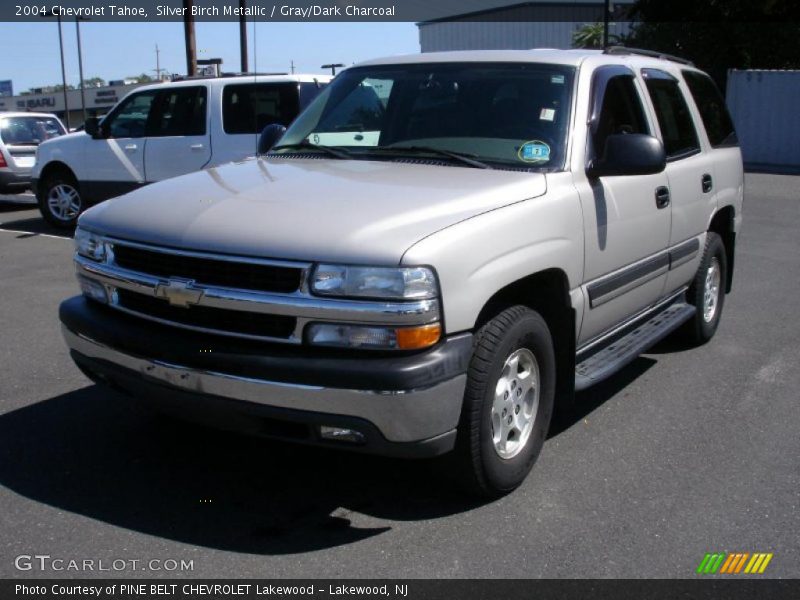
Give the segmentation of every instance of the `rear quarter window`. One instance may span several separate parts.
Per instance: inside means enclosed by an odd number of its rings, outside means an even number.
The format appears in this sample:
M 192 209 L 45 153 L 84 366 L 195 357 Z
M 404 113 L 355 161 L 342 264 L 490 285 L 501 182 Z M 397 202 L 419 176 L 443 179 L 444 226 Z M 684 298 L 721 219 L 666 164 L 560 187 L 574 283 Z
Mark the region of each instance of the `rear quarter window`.
M 222 107 L 224 131 L 228 134 L 251 134 L 260 133 L 267 125 L 276 124 L 288 126 L 298 114 L 300 107 L 298 84 L 290 82 L 284 83 L 258 83 L 232 84 L 224 86 Z
M 710 143 L 714 147 L 736 146 L 738 142 L 731 117 L 728 112 L 722 95 L 713 81 L 709 76 L 693 71 L 683 71 L 683 76 L 699 112 Z

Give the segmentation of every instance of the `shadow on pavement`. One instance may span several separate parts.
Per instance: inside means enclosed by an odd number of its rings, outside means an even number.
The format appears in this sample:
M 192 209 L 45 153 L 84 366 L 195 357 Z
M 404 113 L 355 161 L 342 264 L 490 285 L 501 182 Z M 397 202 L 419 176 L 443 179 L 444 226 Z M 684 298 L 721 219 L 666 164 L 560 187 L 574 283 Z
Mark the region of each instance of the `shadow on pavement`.
M 291 554 L 348 544 L 386 532 L 390 526 L 354 527 L 348 515 L 352 511 L 386 520 L 416 520 L 438 518 L 466 511 L 480 505 L 439 482 L 442 473 L 435 462 L 398 460 L 278 443 L 211 430 L 152 415 L 120 395 L 95 385 L 0 415 L 0 483 L 25 497 L 62 509 L 144 533 L 204 547 L 258 554 Z
M 32 234 L 42 234 L 53 235 L 61 237 L 72 237 L 73 233 L 70 229 L 61 229 L 51 226 L 42 218 L 38 216 L 36 217 L 30 217 L 9 221 L 4 220 L 0 225 L 0 229 L 6 230 L 30 232 Z M 31 210 L 30 206 L 24 210 Z
M 348 514 L 354 512 L 385 521 L 407 521 L 440 518 L 468 511 L 481 505 L 480 501 L 465 496 L 446 478 L 447 461 L 408 461 L 281 443 L 214 430 L 152 414 L 128 398 L 100 386 L 94 385 L 0 415 L 0 484 L 27 498 L 121 527 L 189 544 L 237 552 L 263 554 L 292 554 L 349 544 L 375 536 L 391 529 L 383 523 L 371 527 L 353 526 Z M 555 437 L 579 421 L 657 363 L 641 357 L 610 379 L 579 395 L 574 406 L 556 413 L 549 437 Z
M 551 424 L 548 439 L 554 438 L 579 422 L 614 396 L 621 392 L 635 380 L 656 364 L 656 360 L 644 356 L 640 356 L 614 375 L 584 391 L 577 393 L 574 404 L 556 409 Z
M 0 213 L 19 212 L 33 210 L 37 208 L 36 200 L 26 199 L 22 198 L 18 199 L 13 196 L 6 195 L 1 197 L 0 198 Z

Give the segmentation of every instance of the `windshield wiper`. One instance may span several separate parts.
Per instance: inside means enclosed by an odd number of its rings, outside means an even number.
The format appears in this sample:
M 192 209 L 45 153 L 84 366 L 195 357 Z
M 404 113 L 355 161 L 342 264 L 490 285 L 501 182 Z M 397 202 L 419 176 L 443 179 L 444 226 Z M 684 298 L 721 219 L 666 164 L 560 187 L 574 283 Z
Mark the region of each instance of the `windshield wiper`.
M 278 150 L 287 149 L 319 150 L 325 152 L 330 155 L 342 159 L 348 159 L 352 157 L 352 154 L 348 151 L 342 148 L 338 148 L 322 145 L 314 144 L 306 140 L 303 141 L 303 142 L 279 145 L 272 148 L 270 152 Z
M 375 151 L 417 153 L 428 153 L 453 159 L 476 168 L 485 169 L 494 169 L 488 164 L 475 159 L 475 155 L 451 151 L 434 147 L 414 145 L 416 146 L 401 146 L 373 147 L 369 149 L 370 152 Z

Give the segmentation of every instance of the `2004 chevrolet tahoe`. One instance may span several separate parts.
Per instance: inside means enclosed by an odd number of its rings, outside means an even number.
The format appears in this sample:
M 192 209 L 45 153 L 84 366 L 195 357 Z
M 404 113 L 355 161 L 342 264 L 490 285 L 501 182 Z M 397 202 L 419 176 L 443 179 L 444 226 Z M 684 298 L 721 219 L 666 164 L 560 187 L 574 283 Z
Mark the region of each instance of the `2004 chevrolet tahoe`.
M 454 468 L 470 488 L 486 495 L 504 494 L 521 484 L 542 449 L 554 406 L 618 370 L 658 340 L 679 328 L 700 344 L 715 335 L 732 277 L 735 240 L 742 218 L 743 170 L 734 130 L 719 93 L 709 77 L 683 60 L 615 47 L 605 51 L 553 50 L 434 53 L 369 61 L 343 71 L 264 155 L 168 180 L 100 204 L 82 215 L 75 236 L 77 274 L 83 294 L 62 303 L 60 316 L 74 362 L 93 380 L 215 423 L 287 440 L 403 456 L 453 455 Z

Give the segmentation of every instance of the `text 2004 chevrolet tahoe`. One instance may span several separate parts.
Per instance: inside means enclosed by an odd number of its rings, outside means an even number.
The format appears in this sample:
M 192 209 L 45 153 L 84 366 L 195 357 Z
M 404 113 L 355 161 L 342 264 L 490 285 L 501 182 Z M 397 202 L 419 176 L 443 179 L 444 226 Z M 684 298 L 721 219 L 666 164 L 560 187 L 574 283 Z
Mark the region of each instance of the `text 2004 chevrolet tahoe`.
M 63 331 L 75 362 L 95 381 L 227 425 L 285 439 L 408 457 L 451 453 L 467 484 L 488 495 L 504 493 L 521 484 L 543 446 L 554 405 L 609 375 L 680 325 L 699 343 L 714 335 L 731 282 L 735 239 L 741 220 L 744 173 L 732 125 L 716 88 L 705 74 L 677 59 L 614 48 L 606 51 L 499 51 L 429 54 L 370 61 L 344 71 L 303 113 L 266 155 L 159 183 L 104 203 L 82 215 L 75 238 L 77 272 L 83 294 L 61 305 Z

